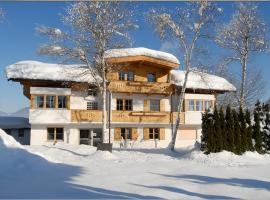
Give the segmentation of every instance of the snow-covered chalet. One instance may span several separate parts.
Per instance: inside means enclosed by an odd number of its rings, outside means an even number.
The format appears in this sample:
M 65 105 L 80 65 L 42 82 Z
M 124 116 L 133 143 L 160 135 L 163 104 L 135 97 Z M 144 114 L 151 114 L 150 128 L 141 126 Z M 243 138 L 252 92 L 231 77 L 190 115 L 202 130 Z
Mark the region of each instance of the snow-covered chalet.
M 126 146 L 137 147 L 166 147 L 170 143 L 177 112 L 177 92 L 184 82 L 185 72 L 178 70 L 180 64 L 177 58 L 171 54 L 144 48 L 130 48 L 128 49 L 114 49 L 106 51 L 106 62 L 112 66 L 112 70 L 108 74 L 108 97 L 107 101 L 108 123 L 108 136 L 115 147 L 122 145 L 124 140 Z M 21 61 L 6 67 L 6 73 L 8 80 L 16 81 L 23 85 L 23 93 L 30 100 L 29 121 L 31 128 L 30 145 L 41 145 L 50 143 L 63 142 L 75 145 L 84 144 L 96 145 L 100 140 L 102 129 L 102 105 L 101 95 L 92 84 L 94 79 L 85 66 L 77 65 L 51 64 L 34 61 Z M 191 145 L 200 140 L 202 111 L 214 106 L 218 94 L 235 90 L 235 87 L 223 78 L 200 72 L 192 71 L 189 75 L 183 108 L 180 116 L 181 132 L 177 137 L 176 147 Z

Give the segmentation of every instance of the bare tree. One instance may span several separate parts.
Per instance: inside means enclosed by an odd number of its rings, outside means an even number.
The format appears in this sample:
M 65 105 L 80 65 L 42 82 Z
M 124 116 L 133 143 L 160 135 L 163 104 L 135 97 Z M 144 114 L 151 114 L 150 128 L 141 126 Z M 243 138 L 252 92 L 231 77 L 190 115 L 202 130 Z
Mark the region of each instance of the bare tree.
M 168 11 L 164 9 L 157 10 L 153 9 L 151 10 L 149 15 L 150 21 L 155 27 L 155 29 L 159 34 L 162 40 L 163 39 L 173 38 L 178 45 L 180 53 L 184 55 L 183 58 L 183 68 L 185 71 L 185 77 L 183 85 L 181 88 L 178 105 L 177 112 L 178 112 L 174 129 L 172 139 L 170 146 L 171 150 L 174 150 L 175 146 L 176 137 L 179 130 L 180 124 L 180 114 L 183 102 L 188 76 L 190 72 L 192 67 L 200 68 L 196 64 L 196 60 L 194 54 L 202 51 L 200 43 L 199 43 L 201 39 L 208 37 L 211 31 L 211 28 L 215 21 L 217 16 L 222 10 L 218 8 L 212 3 L 202 1 L 197 3 L 189 3 L 185 6 L 180 8 L 176 8 L 172 11 Z
M 218 31 L 216 42 L 221 47 L 229 50 L 230 54 L 227 59 L 228 64 L 235 61 L 240 63 L 242 69 L 241 72 L 241 80 L 239 90 L 240 88 L 239 99 L 239 105 L 244 108 L 248 93 L 247 94 L 247 90 L 248 84 L 246 83 L 247 79 L 247 65 L 252 55 L 256 53 L 265 52 L 267 49 L 266 26 L 265 24 L 258 14 L 257 10 L 257 6 L 247 3 L 241 3 L 237 8 L 237 10 L 228 24 L 222 26 Z
M 244 89 L 245 100 L 244 103 L 246 107 L 250 107 L 254 106 L 255 102 L 264 94 L 265 90 L 265 82 L 263 78 L 261 70 L 260 70 L 256 68 L 252 68 L 251 70 L 247 71 L 247 78 L 246 85 Z M 236 86 L 236 92 L 229 92 L 222 95 L 219 95 L 218 100 L 218 106 L 226 107 L 229 103 L 233 108 L 238 108 L 240 103 L 241 79 L 241 74 L 234 72 L 234 73 L 226 71 L 227 70 L 222 70 L 222 72 L 218 73 L 217 74 L 217 75 L 221 75 L 224 77 Z
M 63 18 L 63 22 L 71 27 L 71 31 L 63 31 L 57 28 L 39 27 L 38 31 L 52 40 L 52 43 L 41 46 L 39 50 L 40 54 L 55 56 L 78 61 L 88 67 L 88 71 L 95 80 L 94 83 L 102 94 L 102 102 L 103 106 L 102 113 L 102 142 L 107 142 L 107 113 L 106 109 L 107 89 L 107 74 L 111 68 L 106 62 L 105 54 L 106 50 L 120 46 L 123 42 L 129 40 L 128 31 L 135 26 L 134 25 L 131 20 L 132 14 L 131 10 L 126 9 L 125 4 L 116 2 L 93 1 L 89 2 L 79 2 L 72 4 L 66 9 L 66 13 Z
M 0 9 L 0 22 L 3 20 L 4 16 L 4 11 L 1 7 Z

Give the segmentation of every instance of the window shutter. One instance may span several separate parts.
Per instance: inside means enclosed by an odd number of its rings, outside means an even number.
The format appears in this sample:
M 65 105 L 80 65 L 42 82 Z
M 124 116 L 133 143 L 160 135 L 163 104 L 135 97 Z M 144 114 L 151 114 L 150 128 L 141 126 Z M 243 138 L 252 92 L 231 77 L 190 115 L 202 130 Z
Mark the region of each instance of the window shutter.
M 143 139 L 145 140 L 149 140 L 149 128 L 144 128 L 143 131 Z
M 162 99 L 160 101 L 160 110 L 161 112 L 165 111 L 165 101 L 166 100 Z
M 70 109 L 70 96 L 67 96 L 67 109 Z
M 114 131 L 114 140 L 117 141 L 121 140 L 121 129 L 119 128 L 115 128 Z
M 185 103 L 184 102 L 185 108 L 185 112 L 189 110 L 188 107 L 189 107 L 188 100 L 185 99 L 184 101 Z
M 34 103 L 35 105 L 34 98 L 36 96 L 32 95 L 31 95 L 30 99 L 31 97 L 30 101 L 30 105 L 31 109 L 34 109 Z
M 159 139 L 161 140 L 165 140 L 165 128 L 160 128 L 159 131 Z
M 137 128 L 132 128 L 132 135 L 131 136 L 132 140 L 137 140 L 138 136 L 137 132 Z
M 145 99 L 144 102 L 144 111 L 150 111 L 150 101 L 147 99 Z

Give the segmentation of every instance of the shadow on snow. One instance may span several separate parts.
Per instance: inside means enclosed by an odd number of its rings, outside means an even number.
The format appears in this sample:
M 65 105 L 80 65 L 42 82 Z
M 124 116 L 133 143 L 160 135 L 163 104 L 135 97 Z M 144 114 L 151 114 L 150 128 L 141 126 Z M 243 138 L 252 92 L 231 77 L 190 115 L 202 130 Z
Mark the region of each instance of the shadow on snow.
M 42 198 L 87 198 L 118 199 L 128 199 L 132 198 L 145 199 L 158 199 L 154 196 L 147 196 L 136 194 L 111 190 L 100 188 L 76 184 L 73 183 L 73 178 L 82 174 L 84 170 L 80 167 L 57 163 L 52 163 L 37 155 L 30 153 L 24 149 L 7 147 L 0 137 L 0 186 L 1 190 L 0 194 L 0 198 L 35 198 L 33 199 Z

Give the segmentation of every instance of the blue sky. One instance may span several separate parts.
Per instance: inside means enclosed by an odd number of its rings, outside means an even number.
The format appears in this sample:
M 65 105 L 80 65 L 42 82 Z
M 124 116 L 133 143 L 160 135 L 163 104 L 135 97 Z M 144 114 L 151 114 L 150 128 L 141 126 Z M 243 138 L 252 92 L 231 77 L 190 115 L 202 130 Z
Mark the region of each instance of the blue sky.
M 28 106 L 29 103 L 27 98 L 23 96 L 22 87 L 18 82 L 7 81 L 5 76 L 4 69 L 7 65 L 23 60 L 37 60 L 47 62 L 55 62 L 55 61 L 47 57 L 37 55 L 36 51 L 40 45 L 47 41 L 34 30 L 39 25 L 45 25 L 55 27 L 64 28 L 61 22 L 60 17 L 68 3 L 62 2 L 0 2 L 0 7 L 2 7 L 6 14 L 6 18 L 4 22 L 0 24 L 0 107 L 0 111 L 9 112 L 13 112 L 24 107 Z M 142 46 L 158 50 L 164 50 L 173 51 L 174 48 L 172 43 L 161 42 L 155 32 L 154 34 L 152 27 L 144 21 L 143 13 L 152 7 L 167 7 L 171 9 L 178 5 L 179 6 L 184 4 L 180 2 L 151 2 L 145 3 L 141 2 L 136 4 L 137 20 L 140 28 L 131 33 L 134 42 L 132 46 L 137 47 Z M 251 64 L 263 70 L 262 71 L 267 85 L 265 95 L 261 97 L 263 101 L 270 96 L 270 82 L 269 77 L 270 73 L 270 69 L 269 65 L 270 61 L 270 55 L 261 55 L 256 57 L 256 60 Z M 260 13 L 266 23 L 270 26 L 270 17 L 269 13 L 270 9 L 270 2 L 260 2 L 258 4 Z M 222 20 L 224 23 L 229 19 L 234 9 L 234 7 L 231 2 L 223 2 L 218 5 L 224 9 Z M 219 51 L 216 52 L 218 56 Z

